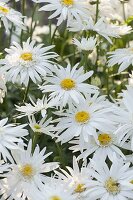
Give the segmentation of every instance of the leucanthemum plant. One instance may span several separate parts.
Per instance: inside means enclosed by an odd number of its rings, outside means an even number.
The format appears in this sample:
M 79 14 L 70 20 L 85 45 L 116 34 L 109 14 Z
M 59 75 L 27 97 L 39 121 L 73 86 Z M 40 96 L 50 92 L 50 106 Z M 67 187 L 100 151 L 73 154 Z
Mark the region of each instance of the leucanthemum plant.
M 42 173 L 46 173 L 58 168 L 58 164 L 57 162 L 45 163 L 45 159 L 49 156 L 50 156 L 51 152 L 46 154 L 45 155 L 46 149 L 47 148 L 44 148 L 40 151 L 39 145 L 35 147 L 35 151 L 32 147 L 32 145 L 31 140 L 27 146 L 27 150 L 17 151 L 14 150 L 12 153 L 14 157 L 15 161 L 15 163 L 14 163 L 10 166 L 11 170 L 8 174 L 7 179 L 8 188 L 5 187 L 5 193 L 13 199 L 17 196 L 21 198 L 22 195 L 24 199 L 25 198 L 30 198 L 32 194 L 38 191 L 39 193 L 39 188 L 41 189 L 45 180 L 45 175 Z M 30 153 L 34 152 L 33 153 L 33 154 Z
M 21 16 L 23 15 L 19 12 L 15 10 L 8 5 L 9 0 L 2 0 L 0 3 L 0 18 L 3 23 L 4 26 L 7 32 L 9 33 L 9 28 L 11 23 L 12 23 L 16 26 L 17 26 L 22 29 L 25 29 L 25 24 L 24 26 L 23 20 L 24 16 Z
M 0 155 L 1 159 L 0 164 L 0 200 L 133 200 L 133 68 L 133 39 L 132 35 L 133 27 L 133 19 L 132 14 L 133 0 L 79 0 L 33 0 L 29 1 L 23 0 L 1 0 L 0 3 Z
M 57 141 L 61 141 L 63 143 L 67 142 L 74 138 L 75 137 L 79 136 L 80 140 L 80 143 L 83 143 L 83 141 L 88 141 L 91 134 L 94 138 L 98 136 L 97 135 L 96 131 L 97 129 L 104 132 L 106 126 L 107 129 L 115 127 L 115 122 L 112 120 L 111 122 L 111 118 L 113 118 L 113 108 L 107 107 L 105 108 L 101 106 L 101 104 L 96 103 L 96 104 L 86 99 L 80 99 L 80 103 L 75 106 L 71 106 L 66 112 L 60 111 L 55 113 L 61 117 L 57 120 L 60 122 L 56 125 L 59 129 L 59 130 L 56 135 L 57 139 Z
M 80 67 L 78 70 L 79 63 L 78 63 L 72 68 L 69 63 L 66 68 L 64 68 L 61 66 L 54 66 L 54 74 L 46 79 L 46 83 L 43 84 L 45 85 L 40 86 L 40 90 L 41 89 L 43 93 L 51 92 L 50 97 L 52 100 L 54 97 L 55 102 L 60 103 L 58 104 L 63 106 L 63 107 L 72 102 L 76 103 L 78 104 L 82 98 L 83 96 L 83 94 L 91 93 L 95 93 L 95 90 L 99 89 L 95 86 L 85 83 L 83 82 L 85 81 L 91 77 L 93 73 L 93 71 L 88 72 L 84 74 L 83 71 L 83 67 Z M 54 75 L 55 73 L 55 77 Z
M 90 169 L 90 175 L 93 176 L 94 180 L 88 184 L 92 185 L 92 188 L 88 189 L 87 193 L 88 193 L 90 198 L 98 199 L 111 200 L 122 199 L 120 198 L 126 199 L 133 198 L 132 189 L 133 189 L 132 182 L 132 170 L 129 169 L 130 162 L 125 164 L 120 160 L 114 156 L 114 159 L 110 169 L 104 161 L 101 164 L 100 160 L 97 164 L 96 160 L 92 160 L 92 169 Z
M 76 18 L 77 22 L 78 20 L 79 22 L 80 18 L 89 18 L 90 14 L 89 5 L 88 7 L 89 3 L 87 1 L 83 0 L 80 1 L 76 0 L 58 0 L 52 1 L 54 0 L 50 0 L 42 1 L 44 0 L 39 0 L 38 3 L 44 2 L 49 4 L 47 4 L 40 8 L 40 11 L 54 11 L 52 15 L 48 18 L 51 19 L 57 17 L 58 17 L 57 27 L 58 26 L 64 21 L 62 20 L 67 20 L 67 25 L 69 25 L 72 19 L 75 18 Z
M 53 52 L 49 52 L 47 51 L 51 50 L 54 46 L 43 47 L 43 43 L 37 46 L 35 46 L 35 41 L 30 42 L 30 38 L 25 42 L 23 42 L 23 47 L 21 47 L 18 43 L 14 42 L 10 49 L 5 49 L 6 53 L 7 51 L 7 57 L 6 55 L 5 59 L 1 60 L 1 64 L 4 65 L 2 69 L 5 73 L 7 81 L 10 81 L 14 83 L 16 82 L 20 84 L 25 84 L 23 85 L 27 86 L 29 82 L 29 80 L 31 80 L 35 83 L 40 82 L 42 81 L 42 77 L 46 77 L 46 71 L 49 71 L 49 68 L 51 68 L 52 61 L 48 59 L 57 57 L 57 54 Z
M 81 41 L 80 41 L 75 38 L 73 39 L 73 43 L 77 46 L 80 51 L 85 51 L 92 52 L 96 46 L 96 42 L 97 42 L 96 38 L 92 37 L 88 38 L 82 38 Z
M 126 158 L 124 154 L 122 152 L 120 148 L 126 149 L 130 150 L 130 144 L 128 144 L 121 146 L 119 140 L 118 135 L 117 135 L 113 133 L 107 132 L 109 133 L 103 132 L 98 132 L 97 137 L 95 138 L 91 136 L 90 137 L 88 141 L 89 142 L 84 142 L 81 146 L 81 144 L 78 138 L 69 142 L 69 143 L 73 145 L 70 148 L 68 148 L 74 152 L 80 151 L 80 156 L 79 154 L 78 159 L 82 159 L 84 160 L 90 156 L 93 152 L 95 158 L 102 156 L 102 159 L 105 160 L 108 158 L 111 160 L 113 159 L 114 152 L 117 156 L 118 157 L 122 157 L 124 161 Z
M 82 163 L 84 164 L 82 165 L 80 170 L 79 165 L 77 161 L 76 157 L 73 157 L 73 168 L 67 167 L 66 167 L 69 172 L 69 173 L 66 171 L 62 169 L 61 170 L 60 168 L 61 172 L 56 171 L 55 173 L 59 176 L 58 177 L 64 181 L 64 183 L 67 183 L 67 187 L 72 189 L 72 193 L 77 195 L 78 200 L 79 199 L 82 198 L 86 199 L 89 197 L 85 195 L 85 192 L 87 189 L 86 183 L 90 180 L 91 180 L 91 176 L 90 178 L 88 171 L 89 168 L 86 163 Z
M 47 112 L 47 109 L 53 107 L 55 105 L 55 101 L 49 101 L 49 99 L 48 99 L 44 96 L 43 95 L 42 99 L 38 99 L 37 98 L 36 103 L 33 101 L 31 97 L 29 97 L 30 101 L 29 103 L 24 103 L 26 104 L 19 106 L 20 105 L 16 105 L 16 110 L 21 113 L 22 114 L 20 114 L 16 117 L 21 118 L 26 116 L 30 116 L 29 117 L 39 112 L 40 112 L 42 117 L 46 117 L 45 116 Z
M 20 149 L 19 144 L 23 145 L 23 140 L 21 139 L 28 135 L 28 131 L 25 129 L 23 129 L 27 126 L 25 124 L 16 126 L 15 124 L 7 124 L 8 120 L 8 118 L 7 118 L 0 120 L 0 139 L 1 137 L 0 142 L 1 140 L 0 145 L 0 151 L 1 157 L 3 157 L 6 162 L 8 158 L 11 161 L 13 161 L 13 159 L 9 151 L 10 150 L 16 149 Z

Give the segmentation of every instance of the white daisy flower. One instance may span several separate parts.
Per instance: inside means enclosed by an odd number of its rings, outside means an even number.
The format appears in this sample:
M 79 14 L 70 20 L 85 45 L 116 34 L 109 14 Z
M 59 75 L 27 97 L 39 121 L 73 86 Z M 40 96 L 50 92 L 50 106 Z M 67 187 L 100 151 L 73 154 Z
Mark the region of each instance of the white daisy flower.
M 108 66 L 111 67 L 117 64 L 120 65 L 118 72 L 120 73 L 121 72 L 128 68 L 131 65 L 133 65 L 133 47 L 128 47 L 130 48 L 123 48 L 114 50 L 116 51 L 108 52 L 109 56 L 110 54 L 108 62 Z
M 90 14 L 89 7 L 89 2 L 88 4 L 86 0 L 79 0 L 81 1 L 75 0 L 43 0 L 39 0 L 38 3 L 44 2 L 49 4 L 43 6 L 43 7 L 38 10 L 41 11 L 54 11 L 52 15 L 48 18 L 51 19 L 57 17 L 58 17 L 58 19 L 57 26 L 58 26 L 65 20 L 67 20 L 67 25 L 69 25 L 69 24 L 72 19 L 72 18 L 76 18 L 77 21 L 79 21 L 81 17 L 87 19 L 85 18 L 89 18 Z
M 49 59 L 57 57 L 57 54 L 53 52 L 47 52 L 54 47 L 53 45 L 45 47 L 43 47 L 43 44 L 38 44 L 40 45 L 35 46 L 35 41 L 30 42 L 30 38 L 25 42 L 23 42 L 23 47 L 21 47 L 18 43 L 14 42 L 13 41 L 13 46 L 10 47 L 10 49 L 4 49 L 7 53 L 6 58 L 0 61 L 0 63 L 4 66 L 0 69 L 6 72 L 6 77 L 7 81 L 10 81 L 14 83 L 25 84 L 23 85 L 27 86 L 30 78 L 36 85 L 37 82 L 41 82 L 43 77 L 47 76 L 46 75 L 46 71 L 50 70 L 47 68 L 51 68 L 53 62 L 49 60 Z
M 82 20 L 78 21 L 74 20 L 72 21 L 71 19 L 71 22 L 69 26 L 69 30 L 73 32 L 77 32 L 81 31 L 86 30 L 86 31 L 91 30 L 95 32 L 100 35 L 106 39 L 112 44 L 112 42 L 110 38 L 111 37 L 117 38 L 120 37 L 120 27 L 112 24 L 106 23 L 108 22 L 104 19 L 106 18 L 100 18 L 97 22 L 96 24 L 92 18 L 89 18 L 89 20 Z
M 82 83 L 92 76 L 93 72 L 93 71 L 88 72 L 84 74 L 83 67 L 80 67 L 78 70 L 79 63 L 72 68 L 71 67 L 69 63 L 67 66 L 67 68 L 65 68 L 61 66 L 55 66 L 54 69 L 54 74 L 51 76 L 46 78 L 46 81 L 43 86 L 40 86 L 40 90 L 41 89 L 43 93 L 51 92 L 51 94 L 49 95 L 51 99 L 55 98 L 55 101 L 61 106 L 66 106 L 66 104 L 70 104 L 72 102 L 79 104 L 81 98 L 83 98 L 83 94 L 91 93 L 95 93 L 96 89 L 99 89 L 95 86 L 91 85 L 87 83 Z
M 19 113 L 20 112 L 22 113 L 16 118 L 20 118 L 26 116 L 30 116 L 39 112 L 41 112 L 42 117 L 46 117 L 45 116 L 47 112 L 47 109 L 54 106 L 55 102 L 54 104 L 54 99 L 53 101 L 49 101 L 44 95 L 42 99 L 37 99 L 36 103 L 33 101 L 31 97 L 30 98 L 30 103 L 25 103 L 25 105 L 21 106 L 16 105 L 16 109 Z
M 110 103 L 110 107 L 108 107 L 104 108 L 104 102 L 103 100 L 103 105 L 96 103 L 89 102 L 86 100 L 81 100 L 79 104 L 75 107 L 76 106 L 71 106 L 71 109 L 66 110 L 64 113 L 58 112 L 55 113 L 58 115 L 62 117 L 56 120 L 60 122 L 56 125 L 60 130 L 58 131 L 56 136 L 58 137 L 57 141 L 61 141 L 63 143 L 70 141 L 73 138 L 79 136 L 81 144 L 85 141 L 88 142 L 90 134 L 97 138 L 96 128 L 97 129 L 101 131 L 104 132 L 105 129 L 108 130 L 114 126 L 115 129 L 115 123 L 113 120 L 113 109 Z M 105 102 L 105 107 L 106 105 L 106 100 Z
M 95 160 L 90 161 L 92 162 L 93 169 L 90 169 L 89 171 L 90 175 L 95 179 L 92 181 L 88 182 L 88 186 L 93 183 L 93 187 L 87 190 L 88 196 L 89 194 L 90 199 L 109 200 L 127 200 L 131 198 L 132 200 L 133 196 L 133 187 L 131 183 L 131 181 L 133 177 L 133 171 L 129 169 L 130 163 L 122 164 L 124 163 L 115 157 L 112 164 L 110 170 L 107 164 L 99 159 L 99 157 L 97 157 L 97 161 Z
M 131 148 L 133 151 L 133 100 L 132 102 L 133 96 L 133 88 L 129 86 L 127 86 L 127 90 L 124 90 L 122 94 L 121 93 L 122 99 L 120 100 L 120 104 L 121 106 L 116 109 L 115 112 L 117 115 L 117 116 L 116 120 L 120 123 L 119 127 L 116 132 L 116 134 L 119 134 L 119 140 L 121 143 L 121 145 L 127 141 L 127 139 L 131 138 Z
M 97 39 L 93 37 L 89 37 L 91 38 L 81 38 L 81 41 L 80 41 L 75 38 L 73 39 L 73 43 L 77 46 L 80 51 L 91 51 L 89 52 L 93 51 L 96 46 Z
M 89 170 L 88 166 L 84 163 L 83 164 L 80 169 L 79 167 L 79 163 L 77 161 L 76 157 L 73 157 L 73 168 L 67 166 L 66 169 L 67 167 L 68 172 L 62 169 L 59 170 L 62 172 L 55 171 L 55 172 L 58 176 L 61 179 L 66 183 L 68 188 L 72 188 L 73 194 L 77 194 L 78 199 L 84 199 L 88 197 L 85 195 L 84 194 L 87 188 L 86 187 L 86 183 L 90 181 L 88 180 L 92 180 L 91 179 L 88 172 Z
M 47 115 L 44 116 L 46 117 L 44 117 L 39 121 L 41 122 L 36 122 L 36 120 L 34 116 L 29 117 L 29 123 L 30 121 L 29 125 L 33 131 L 33 132 L 41 135 L 42 133 L 48 135 L 52 137 L 54 137 L 54 133 L 53 135 L 54 130 L 54 126 L 52 124 L 51 126 L 52 118 L 52 117 L 48 119 L 47 120 Z
M 13 25 L 17 26 L 22 29 L 25 29 L 23 21 L 22 22 L 23 17 L 21 13 L 9 7 L 7 3 L 9 2 L 9 0 L 7 1 L 1 0 L 0 3 L 0 19 L 3 23 L 7 32 L 9 32 L 9 22 L 15 24 Z
M 6 192 L 6 194 L 11 197 L 8 199 L 15 199 L 23 197 L 23 199 L 27 198 L 30 199 L 32 193 L 33 196 L 40 191 L 39 188 L 41 189 L 43 185 L 43 183 L 45 179 L 45 173 L 49 172 L 57 168 L 58 168 L 58 164 L 59 163 L 55 162 L 46 163 L 45 160 L 52 152 L 45 154 L 46 150 L 46 147 L 44 148 L 40 151 L 40 149 L 38 145 L 37 145 L 33 154 L 31 153 L 32 151 L 32 146 L 31 139 L 28 145 L 27 150 L 19 151 L 13 151 L 13 155 L 15 162 L 16 163 L 11 165 L 11 170 L 6 177 L 7 177 L 7 188 L 5 188 Z
M 0 75 L 0 103 L 3 103 L 3 98 L 4 98 L 7 91 L 5 78 L 4 77 L 3 75 Z
M 0 120 L 0 153 L 2 157 L 3 157 L 6 162 L 8 158 L 10 161 L 14 161 L 13 160 L 9 152 L 9 150 L 15 149 L 19 149 L 20 147 L 19 148 L 18 144 L 23 144 L 23 140 L 21 138 L 28 135 L 28 131 L 25 129 L 23 128 L 27 125 L 24 125 L 26 124 L 17 126 L 14 124 L 7 124 L 6 126 L 6 124 L 8 120 L 8 118 L 7 118 Z
M 105 133 L 107 132 L 98 132 L 98 134 L 96 138 L 94 139 L 91 135 L 87 143 L 85 141 L 83 146 L 80 146 L 79 139 L 80 138 L 78 138 L 74 140 L 69 142 L 69 143 L 75 145 L 69 148 L 69 149 L 74 151 L 73 152 L 81 151 L 80 152 L 80 156 L 79 154 L 78 159 L 82 159 L 84 160 L 92 154 L 93 154 L 94 157 L 102 156 L 102 157 L 105 161 L 107 157 L 111 160 L 113 160 L 113 157 L 114 153 L 118 156 L 116 157 L 121 157 L 124 159 L 126 159 L 125 155 L 123 153 L 119 147 L 120 147 L 120 145 L 118 141 L 118 135 L 115 134 L 110 131 L 111 132 Z M 130 145 L 128 144 L 128 149 L 130 149 Z M 127 147 L 123 146 L 122 148 L 126 148 L 127 150 Z
M 76 198 L 77 196 L 73 194 L 72 195 L 72 190 L 70 188 L 68 189 L 66 184 L 64 184 L 64 182 L 60 179 L 58 179 L 51 177 L 48 183 L 47 181 L 44 186 L 41 190 L 41 192 L 38 197 L 39 200 L 69 200 L 67 199 L 71 200 L 75 200 L 78 198 Z M 36 200 L 36 197 L 32 195 L 32 200 Z
M 122 22 L 123 22 L 123 18 L 122 7 L 122 2 L 118 0 L 101 0 L 99 6 L 99 15 L 102 16 L 103 16 L 111 20 L 116 20 Z M 117 9 L 117 13 L 116 11 Z

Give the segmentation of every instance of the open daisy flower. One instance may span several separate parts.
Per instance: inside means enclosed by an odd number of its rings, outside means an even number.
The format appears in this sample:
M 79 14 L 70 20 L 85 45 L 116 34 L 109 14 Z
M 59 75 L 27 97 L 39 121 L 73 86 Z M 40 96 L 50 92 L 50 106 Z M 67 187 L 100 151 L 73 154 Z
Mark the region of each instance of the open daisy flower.
M 9 150 L 18 149 L 20 149 L 19 145 L 24 143 L 23 142 L 22 137 L 23 139 L 23 137 L 28 135 L 28 131 L 25 129 L 23 128 L 26 126 L 25 124 L 17 126 L 14 124 L 7 124 L 8 118 L 6 118 L 1 120 L 0 121 L 0 154 L 4 159 L 6 162 L 8 158 L 12 163 L 13 161 L 13 159 L 9 152 Z
M 43 44 L 35 45 L 35 41 L 30 42 L 30 38 L 25 42 L 23 42 L 23 46 L 21 47 L 18 43 L 14 42 L 13 41 L 13 46 L 10 47 L 10 49 L 4 49 L 7 53 L 6 58 L 2 60 L 1 59 L 0 64 L 4 66 L 0 69 L 2 70 L 6 73 L 6 77 L 7 81 L 10 81 L 14 83 L 24 84 L 26 87 L 28 84 L 30 79 L 36 84 L 37 82 L 41 82 L 43 77 L 47 76 L 46 75 L 46 71 L 48 72 L 53 62 L 49 60 L 49 59 L 57 57 L 57 54 L 53 52 L 47 52 L 50 50 L 54 47 L 53 45 L 45 47 L 43 47 Z
M 68 200 L 68 199 L 71 200 L 75 200 L 77 199 L 75 194 L 73 194 L 71 189 L 66 187 L 68 186 L 60 179 L 56 179 L 58 178 L 51 177 L 51 178 L 48 183 L 47 181 L 45 184 L 43 188 L 42 186 L 41 193 L 38 194 L 38 199 L 41 200 Z M 32 200 L 36 200 L 36 196 L 32 195 Z
M 116 124 L 113 120 L 113 115 L 114 117 L 113 110 L 115 108 L 109 107 L 104 108 L 104 102 L 103 100 L 103 105 L 97 103 L 97 104 L 90 101 L 86 99 L 82 99 L 79 104 L 75 106 L 71 106 L 71 109 L 66 110 L 66 112 L 56 112 L 57 116 L 58 115 L 62 117 L 58 119 L 59 123 L 58 122 L 57 126 L 59 130 L 56 136 L 58 137 L 57 142 L 60 141 L 63 143 L 70 141 L 73 138 L 79 136 L 80 140 L 80 143 L 83 143 L 84 141 L 88 142 L 90 134 L 91 136 L 97 137 L 96 129 L 97 131 L 97 129 L 103 132 L 104 132 L 105 129 L 108 130 L 113 127 L 115 128 L 115 124 Z M 106 102 L 105 105 L 106 107 Z
M 76 18 L 77 21 L 79 21 L 81 17 L 87 19 L 85 18 L 89 18 L 90 14 L 89 7 L 89 3 L 85 0 L 52 0 L 39 0 L 38 3 L 44 2 L 49 4 L 43 6 L 43 7 L 38 10 L 43 11 L 54 11 L 52 15 L 48 18 L 51 19 L 57 17 L 58 17 L 58 19 L 57 26 L 58 26 L 65 20 L 67 20 L 67 25 L 69 25 L 69 24 L 72 19 L 72 18 Z
M 87 188 L 86 187 L 86 183 L 90 181 L 88 180 L 92 180 L 91 179 L 88 172 L 89 170 L 87 164 L 83 163 L 83 164 L 80 169 L 79 166 L 79 165 L 77 161 L 76 157 L 73 157 L 73 168 L 67 166 L 66 169 L 67 167 L 68 172 L 62 169 L 61 170 L 60 168 L 61 172 L 55 171 L 55 172 L 61 180 L 62 179 L 67 185 L 67 187 L 72 189 L 73 194 L 77 194 L 77 198 L 80 199 L 84 199 L 88 197 L 84 195 L 84 194 Z
M 88 31 L 91 30 L 95 32 L 106 39 L 112 44 L 112 42 L 110 38 L 110 37 L 119 38 L 120 36 L 120 27 L 112 24 L 106 23 L 108 22 L 104 19 L 106 18 L 101 18 L 95 23 L 93 19 L 91 17 L 87 20 L 88 19 L 84 20 L 84 19 L 79 21 L 75 20 L 71 21 L 71 23 L 69 25 L 69 31 L 76 32 L 82 31 L 84 30 Z
M 18 112 L 22 112 L 21 113 L 18 117 L 19 118 L 26 116 L 30 116 L 35 114 L 39 112 L 41 112 L 42 117 L 46 117 L 45 116 L 47 112 L 47 110 L 49 107 L 53 107 L 54 103 L 55 105 L 54 99 L 53 101 L 49 101 L 44 95 L 42 99 L 37 99 L 36 104 L 32 99 L 31 97 L 30 100 L 31 103 L 25 103 L 25 105 L 21 106 L 16 105 L 16 109 Z
M 52 117 L 48 119 L 47 120 L 47 115 L 41 119 L 40 122 L 36 122 L 36 120 L 34 116 L 29 117 L 29 123 L 30 121 L 29 125 L 33 131 L 35 133 L 40 134 L 38 135 L 44 134 L 48 135 L 52 137 L 54 137 L 54 133 L 53 135 L 54 130 L 54 126 L 52 124 L 51 126 Z
M 57 103 L 58 104 L 63 107 L 65 107 L 67 103 L 68 104 L 75 103 L 79 103 L 81 98 L 83 98 L 83 94 L 94 93 L 98 89 L 97 87 L 83 82 L 85 81 L 92 76 L 93 72 L 93 71 L 88 72 L 84 74 L 83 67 L 80 67 L 78 70 L 79 63 L 77 63 L 72 69 L 69 63 L 66 68 L 63 67 L 59 65 L 54 67 L 54 74 L 51 76 L 46 78 L 46 82 L 41 86 L 40 87 L 43 93 L 51 92 L 50 97 L 52 99 L 54 98 Z
M 107 132 L 98 132 L 98 134 L 96 138 L 94 139 L 91 135 L 88 141 L 89 142 L 83 142 L 85 143 L 81 146 L 80 147 L 79 138 L 76 139 L 69 142 L 69 143 L 73 145 L 69 149 L 73 151 L 73 153 L 79 151 L 80 151 L 80 156 L 79 154 L 78 159 L 82 159 L 84 160 L 90 156 L 92 153 L 94 158 L 95 157 L 102 156 L 103 160 L 106 160 L 107 156 L 112 162 L 114 154 L 115 153 L 117 157 L 121 157 L 125 160 L 126 158 L 121 149 L 119 148 L 121 147 L 119 142 L 118 141 L 118 135 L 117 135 L 110 131 L 111 132 L 105 133 Z M 130 151 L 130 144 L 129 144 L 121 146 L 124 149 L 129 149 Z
M 114 158 L 113 162 L 110 169 L 109 168 L 107 164 L 99 159 L 99 157 L 97 157 L 98 161 L 97 163 L 96 160 L 92 160 L 92 166 L 93 168 L 89 170 L 89 174 L 95 179 L 90 182 L 88 182 L 89 187 L 92 183 L 93 187 L 87 190 L 88 196 L 89 194 L 90 199 L 109 200 L 122 200 L 120 199 L 127 200 L 131 198 L 132 199 L 133 198 L 133 194 L 132 189 L 133 191 L 132 181 L 133 175 L 133 171 L 129 169 L 130 162 L 125 164 L 120 160 L 115 157 Z
M 52 152 L 45 154 L 47 148 L 43 148 L 40 152 L 40 149 L 38 145 L 36 147 L 32 155 L 32 144 L 31 139 L 27 147 L 27 150 L 19 151 L 13 151 L 13 156 L 15 161 L 16 162 L 10 166 L 11 170 L 8 174 L 6 178 L 7 178 L 7 185 L 6 183 L 7 188 L 5 188 L 6 194 L 11 197 L 8 199 L 15 199 L 23 197 L 24 199 L 26 198 L 30 199 L 32 193 L 33 196 L 39 193 L 39 187 L 40 189 L 43 187 L 43 183 L 45 179 L 45 173 L 49 172 L 57 168 L 58 168 L 58 164 L 59 163 L 55 162 L 46 163 L 45 160 Z
M 116 51 L 108 52 L 109 58 L 108 62 L 108 66 L 111 67 L 117 64 L 118 65 L 120 65 L 119 68 L 118 72 L 120 73 L 121 72 L 128 68 L 131 65 L 133 65 L 133 47 L 128 47 L 130 48 L 123 48 L 114 50 Z
M 1 0 L 0 3 L 0 19 L 3 23 L 7 32 L 9 32 L 9 26 L 10 28 L 9 22 L 15 24 L 13 25 L 17 26 L 22 29 L 26 29 L 25 28 L 23 21 L 22 22 L 23 17 L 21 13 L 17 11 L 13 10 L 15 9 L 10 8 L 8 4 L 9 0 Z

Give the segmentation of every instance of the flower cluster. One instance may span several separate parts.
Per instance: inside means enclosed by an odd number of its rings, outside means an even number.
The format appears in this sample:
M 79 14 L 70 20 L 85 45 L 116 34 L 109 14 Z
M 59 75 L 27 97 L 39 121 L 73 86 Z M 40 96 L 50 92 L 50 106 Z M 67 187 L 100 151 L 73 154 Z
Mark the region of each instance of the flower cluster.
M 133 1 L 107 0 L 32 0 L 28 2 L 24 0 L 16 0 L 13 2 L 6 0 L 0 0 L 0 42 L 3 44 L 0 55 L 0 155 L 1 159 L 0 164 L 0 199 L 5 200 L 99 200 L 129 200 L 133 199 L 133 82 L 133 74 L 132 69 L 133 63 L 132 30 L 133 26 L 132 11 Z M 48 11 L 48 19 L 49 25 L 41 26 L 41 18 L 35 19 L 43 13 Z M 33 18 L 28 18 L 30 12 Z M 127 73 L 122 72 L 128 68 Z M 33 6 L 33 10 L 29 9 Z

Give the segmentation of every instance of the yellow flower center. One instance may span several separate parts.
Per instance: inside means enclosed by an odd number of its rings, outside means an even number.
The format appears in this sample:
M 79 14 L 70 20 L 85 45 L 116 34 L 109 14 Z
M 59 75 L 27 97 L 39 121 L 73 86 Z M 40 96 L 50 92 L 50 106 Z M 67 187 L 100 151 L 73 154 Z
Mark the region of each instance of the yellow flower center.
M 62 199 L 58 196 L 53 196 L 49 199 L 52 200 L 60 200 Z
M 38 130 L 42 128 L 41 127 L 39 124 L 36 124 L 35 123 L 34 128 Z
M 105 185 L 106 190 L 111 194 L 115 195 L 119 193 L 120 191 L 120 185 L 117 181 L 110 177 L 106 182 Z
M 61 0 L 62 4 L 67 5 L 65 6 L 70 6 L 74 4 L 74 0 Z
M 29 164 L 25 164 L 25 165 L 21 167 L 20 171 L 23 177 L 24 176 L 26 178 L 30 178 L 34 175 L 34 171 L 33 167 Z
M 81 193 L 85 191 L 85 189 L 86 189 L 84 184 L 78 184 L 75 190 L 73 190 L 77 193 Z
M 9 11 L 9 9 L 4 7 L 0 6 L 0 12 L 5 13 L 3 14 L 7 14 Z
M 90 118 L 90 114 L 89 113 L 85 111 L 81 111 L 81 112 L 76 113 L 75 118 L 76 122 L 81 123 L 86 123 Z
M 65 78 L 67 79 L 62 80 L 60 84 L 61 88 L 63 88 L 65 90 L 70 90 L 74 88 L 75 86 L 75 81 L 71 80 L 73 79 Z
M 33 57 L 32 59 L 32 53 L 27 52 L 27 53 L 20 54 L 22 55 L 19 57 L 25 61 L 32 61 Z
M 133 180 L 131 180 L 130 183 L 133 184 Z
M 98 139 L 98 140 L 100 144 L 100 145 L 105 146 L 107 146 L 111 143 L 112 139 L 110 135 L 106 133 L 101 133 L 103 134 L 99 134 Z

